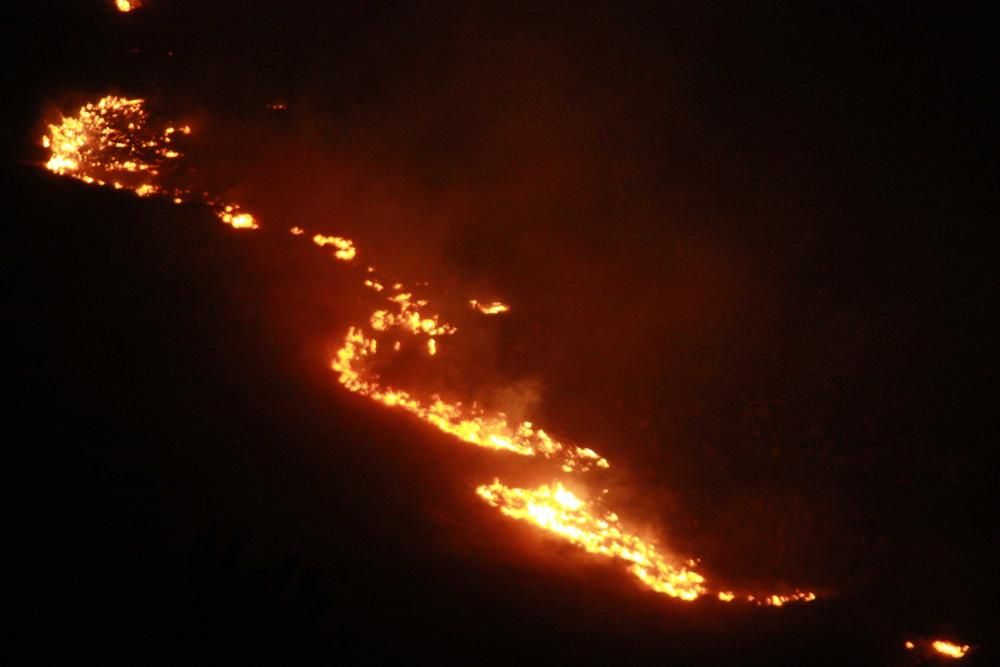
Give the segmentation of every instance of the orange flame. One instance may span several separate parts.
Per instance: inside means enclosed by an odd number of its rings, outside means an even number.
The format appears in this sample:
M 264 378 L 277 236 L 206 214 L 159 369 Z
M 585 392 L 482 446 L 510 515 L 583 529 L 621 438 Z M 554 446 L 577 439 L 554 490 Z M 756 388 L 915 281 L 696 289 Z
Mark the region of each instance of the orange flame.
M 493 315 L 507 312 L 510 310 L 509 306 L 503 303 L 496 301 L 486 304 L 473 299 L 469 301 L 471 307 L 477 310 L 484 315 Z
M 182 157 L 174 145 L 175 135 L 190 135 L 190 126 L 167 126 L 161 132 L 150 128 L 143 99 L 128 99 L 112 95 L 82 106 L 75 117 L 62 116 L 60 124 L 49 124 L 47 134 L 42 137 L 40 144 L 51 152 L 45 167 L 54 173 L 75 178 L 89 184 L 130 190 L 140 197 L 158 194 L 170 197 L 176 205 L 191 200 L 201 201 L 213 207 L 218 218 L 235 229 L 258 229 L 254 216 L 241 210 L 239 205 L 197 195 L 182 187 L 165 188 L 156 183 L 167 163 Z
M 85 182 L 100 185 L 111 184 L 119 188 L 126 187 L 149 194 L 160 190 L 149 181 L 158 176 L 163 161 L 178 157 L 179 153 L 167 147 L 171 132 L 158 133 L 147 128 L 148 117 L 143 107 L 143 100 L 108 96 L 96 102 L 83 106 L 76 117 L 64 117 L 59 125 L 52 124 L 48 126 L 49 133 L 41 138 L 42 146 L 50 150 L 50 156 L 45 166 L 54 173 L 71 176 Z
M 970 649 L 969 645 L 960 645 L 944 640 L 935 640 L 931 643 L 931 647 L 939 654 L 948 658 L 959 659 L 965 656 Z
M 916 651 L 921 654 L 925 658 L 952 659 L 957 660 L 963 658 L 972 648 L 968 645 L 962 645 L 944 640 L 938 639 L 936 640 L 905 640 L 904 645 L 905 649 L 909 651 Z
M 590 504 L 576 496 L 559 482 L 530 489 L 510 488 L 495 480 L 492 484 L 478 486 L 477 494 L 504 514 L 515 519 L 528 521 L 591 553 L 630 562 L 629 571 L 654 591 L 685 600 L 693 600 L 705 592 L 704 577 L 681 564 L 668 563 L 653 545 L 622 529 L 615 513 L 596 514 Z
M 239 207 L 234 205 L 226 205 L 221 211 L 217 212 L 218 217 L 225 223 L 236 229 L 257 229 L 259 228 L 254 217 L 250 214 L 245 212 L 239 212 Z
M 317 234 L 313 238 L 314 243 L 319 246 L 332 245 L 336 248 L 335 257 L 341 260 L 348 261 L 352 260 L 356 255 L 356 249 L 352 241 L 348 239 L 336 236 L 325 236 Z

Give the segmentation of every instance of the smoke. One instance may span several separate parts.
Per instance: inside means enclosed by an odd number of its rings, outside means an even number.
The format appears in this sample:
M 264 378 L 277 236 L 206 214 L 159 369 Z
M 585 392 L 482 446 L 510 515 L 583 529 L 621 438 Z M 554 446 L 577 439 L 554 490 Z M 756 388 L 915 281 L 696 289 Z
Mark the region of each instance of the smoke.
M 515 423 L 537 419 L 543 396 L 541 379 L 536 377 L 525 377 L 495 389 L 490 399 L 485 403 L 506 414 Z

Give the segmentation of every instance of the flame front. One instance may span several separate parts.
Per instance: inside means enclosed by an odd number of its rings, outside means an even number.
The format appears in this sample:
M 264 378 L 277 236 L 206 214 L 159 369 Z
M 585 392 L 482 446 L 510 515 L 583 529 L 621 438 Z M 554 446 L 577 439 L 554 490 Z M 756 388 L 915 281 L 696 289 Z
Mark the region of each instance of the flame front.
M 330 365 L 344 388 L 384 406 L 402 410 L 458 440 L 479 447 L 555 463 L 563 473 L 598 472 L 611 466 L 607 460 L 591 448 L 574 445 L 555 437 L 528 420 L 512 421 L 502 412 L 487 410 L 477 404 L 446 400 L 436 393 L 423 393 L 384 385 L 375 364 L 381 354 L 392 355 L 411 345 L 436 359 L 441 358 L 441 341 L 459 330 L 428 309 L 429 301 L 406 291 L 401 283 L 384 280 L 369 265 L 362 283 L 382 299 L 367 321 L 350 326 Z M 45 167 L 54 173 L 98 185 L 130 190 L 139 196 L 162 195 L 177 203 L 192 201 L 209 205 L 223 222 L 238 230 L 259 230 L 258 218 L 237 205 L 190 187 L 161 186 L 162 167 L 181 156 L 174 144 L 175 135 L 191 133 L 189 126 L 151 130 L 142 100 L 109 96 L 81 108 L 76 117 L 63 117 L 60 124 L 52 124 L 41 143 L 51 152 Z M 688 567 L 693 561 L 671 561 L 650 541 L 625 530 L 613 512 L 600 512 L 557 481 L 534 489 L 510 488 L 497 481 L 476 488 L 477 495 L 509 517 L 526 521 L 589 552 L 628 563 L 628 570 L 649 589 L 681 600 L 692 601 L 708 591 L 705 578 Z M 333 247 L 333 257 L 356 267 L 357 246 L 346 237 L 317 234 L 310 239 L 316 247 Z M 778 607 L 788 602 L 815 600 L 815 594 L 796 591 L 790 594 L 741 595 L 747 602 Z M 510 306 L 497 300 L 485 304 L 473 299 L 467 303 L 484 316 L 510 312 Z M 725 603 L 738 598 L 734 592 L 718 591 L 717 598 Z M 288 231 L 298 238 L 309 238 L 298 225 Z
M 629 571 L 654 591 L 685 600 L 693 600 L 705 592 L 704 577 L 686 567 L 670 564 L 652 544 L 624 530 L 619 524 L 619 518 L 612 512 L 597 514 L 590 504 L 575 495 L 559 482 L 530 489 L 510 488 L 495 480 L 492 484 L 479 486 L 476 491 L 481 498 L 504 514 L 515 519 L 527 521 L 589 552 L 629 563 Z

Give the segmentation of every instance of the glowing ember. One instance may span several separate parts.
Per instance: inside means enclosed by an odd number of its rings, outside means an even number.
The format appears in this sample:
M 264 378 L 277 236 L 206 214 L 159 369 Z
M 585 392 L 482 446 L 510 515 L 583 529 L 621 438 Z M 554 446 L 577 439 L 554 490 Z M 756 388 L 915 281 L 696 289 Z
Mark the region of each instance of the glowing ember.
M 509 306 L 503 303 L 495 301 L 487 304 L 481 303 L 474 299 L 469 302 L 472 307 L 481 313 L 487 315 L 493 315 L 507 312 L 510 310 Z
M 138 8 L 142 5 L 139 0 L 115 0 L 115 5 L 117 9 L 121 12 L 126 13 Z
M 936 640 L 931 643 L 931 647 L 939 654 L 948 658 L 959 659 L 965 656 L 971 647 L 967 645 L 959 645 L 943 640 Z

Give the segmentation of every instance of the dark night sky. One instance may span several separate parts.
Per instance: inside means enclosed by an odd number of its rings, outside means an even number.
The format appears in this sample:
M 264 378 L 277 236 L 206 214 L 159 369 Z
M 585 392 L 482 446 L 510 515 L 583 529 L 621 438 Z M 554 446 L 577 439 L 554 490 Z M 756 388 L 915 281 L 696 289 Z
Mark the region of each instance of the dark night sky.
M 22 650 L 43 664 L 64 656 L 107 656 L 132 662 L 202 660 L 375 663 L 423 660 L 625 664 L 909 664 L 904 639 L 943 635 L 982 646 L 966 663 L 991 664 L 996 653 L 996 481 L 988 450 L 996 440 L 988 308 L 995 295 L 987 193 L 996 183 L 986 26 L 997 16 L 918 3 L 781 3 L 593 4 L 171 2 L 160 0 L 127 17 L 96 1 L 34 3 L 5 27 L 4 157 L 7 349 L 15 528 L 8 541 Z M 768 587 L 801 586 L 831 593 L 815 605 L 775 610 L 677 604 L 643 591 L 622 571 L 502 518 L 470 494 L 478 482 L 529 475 L 516 462 L 465 447 L 342 391 L 325 366 L 331 350 L 365 304 L 352 275 L 283 233 L 296 225 L 351 237 L 381 270 L 409 281 L 429 280 L 443 299 L 500 298 L 516 307 L 508 319 L 479 328 L 454 353 L 478 365 L 432 379 L 499 405 L 526 409 L 540 422 L 609 456 L 619 507 L 648 523 L 678 552 L 701 557 L 711 577 Z M 193 123 L 188 176 L 245 204 L 273 228 L 238 236 L 198 206 L 175 207 L 52 177 L 39 168 L 42 119 L 112 91 L 148 98 L 155 113 Z

